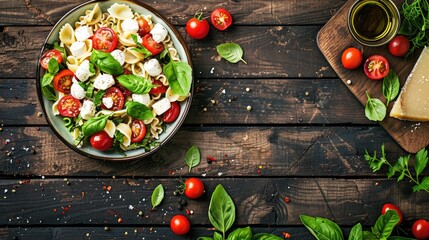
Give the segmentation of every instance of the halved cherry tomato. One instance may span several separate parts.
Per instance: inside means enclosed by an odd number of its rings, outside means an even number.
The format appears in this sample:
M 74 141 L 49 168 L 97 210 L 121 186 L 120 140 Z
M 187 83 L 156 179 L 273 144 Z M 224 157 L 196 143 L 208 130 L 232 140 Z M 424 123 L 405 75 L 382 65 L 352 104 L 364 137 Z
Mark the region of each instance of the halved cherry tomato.
M 143 37 L 150 32 L 151 29 L 149 24 L 148 24 L 147 20 L 142 17 L 139 17 L 137 20 L 139 27 L 138 34 L 142 37 Z
M 189 219 L 185 216 L 178 214 L 180 215 L 177 215 L 173 216 L 170 222 L 170 227 L 173 233 L 177 235 L 184 235 L 189 232 L 190 228 L 190 223 Z
M 138 119 L 134 119 L 131 124 L 131 128 L 132 134 L 131 142 L 135 143 L 137 142 L 141 142 L 144 138 L 146 134 L 146 127 L 143 121 L 142 121 Z
M 91 136 L 90 139 L 91 146 L 98 150 L 104 151 L 112 147 L 113 145 L 113 138 L 112 138 L 103 130 L 101 131 L 96 133 Z
M 354 47 L 350 47 L 343 51 L 342 58 L 341 57 L 342 64 L 345 69 L 354 69 L 358 67 L 361 63 L 363 59 L 363 56 L 362 52 L 358 49 Z
M 225 9 L 223 8 L 216 8 L 211 14 L 211 21 L 214 27 L 218 29 L 219 30 L 224 30 L 228 28 L 232 23 L 232 18 L 231 14 Z
M 60 65 L 62 62 L 62 56 L 61 52 L 55 49 L 51 49 L 43 54 L 40 60 L 40 63 L 43 68 L 47 70 L 48 70 L 48 65 L 51 58 L 55 58 Z
M 178 102 L 177 101 L 175 102 L 171 102 L 171 106 L 163 115 L 163 121 L 167 123 L 169 123 L 173 122 L 177 119 L 180 112 L 180 106 Z
M 385 204 L 384 204 L 382 208 L 381 214 L 384 215 L 388 210 L 392 210 L 396 211 L 400 219 L 400 221 L 396 224 L 398 225 L 402 222 L 403 218 L 403 215 L 401 210 L 396 205 L 389 203 Z
M 123 86 L 117 81 L 116 81 L 114 86 L 121 90 L 122 94 L 123 92 L 124 98 L 126 98 L 132 95 L 132 92 Z M 125 72 L 124 70 L 124 74 L 131 74 L 129 73 L 125 73 Z
M 166 89 L 166 85 L 165 87 L 162 82 L 158 80 L 155 80 L 151 83 L 156 86 L 154 87 L 152 87 L 149 93 L 152 94 L 160 94 L 165 93 L 167 88 Z
M 390 67 L 389 63 L 386 58 L 380 55 L 371 55 L 365 62 L 364 67 L 364 71 L 368 78 L 372 79 L 373 80 L 380 80 L 387 76 L 388 73 L 390 69 Z
M 115 87 L 112 87 L 108 88 L 102 98 L 110 98 L 113 100 L 113 104 L 112 107 L 108 108 L 102 103 L 101 106 L 101 108 L 109 110 L 114 110 L 112 111 L 120 110 L 123 108 L 125 100 L 122 92 L 119 88 Z
M 206 19 L 202 18 L 202 12 L 200 11 L 198 12 L 197 12 L 193 18 L 189 19 L 186 25 L 186 31 L 190 37 L 194 38 L 195 39 L 201 39 L 205 38 L 208 34 L 210 29 L 208 21 Z
M 410 46 L 410 42 L 407 37 L 406 37 L 402 35 L 396 35 L 389 43 L 388 48 L 390 53 L 395 56 L 401 57 L 407 54 L 409 50 Z
M 196 178 L 188 178 L 185 182 L 184 195 L 189 198 L 192 199 L 196 199 L 202 196 L 203 195 L 205 190 L 203 182 L 200 179 Z
M 70 89 L 72 84 L 72 80 L 74 76 L 74 74 L 71 70 L 67 69 L 63 69 L 65 70 L 61 70 L 54 78 L 54 88 L 58 91 L 63 93 L 68 94 L 70 93 Z
M 66 117 L 76 117 L 79 115 L 81 106 L 81 102 L 77 99 L 70 95 L 66 95 L 59 100 L 57 107 L 58 110 L 60 115 Z
M 412 232 L 415 238 L 416 237 L 418 240 L 422 240 L 429 239 L 429 222 L 424 219 L 419 219 L 414 222 L 412 226 Z
M 101 27 L 94 33 L 93 40 L 93 45 L 94 49 L 106 52 L 111 52 L 116 48 L 118 41 L 117 35 L 116 34 L 111 28 L 105 27 Z
M 164 46 L 162 43 L 158 43 L 153 39 L 151 34 L 146 34 L 143 38 L 143 46 L 153 54 L 151 55 L 156 55 L 160 53 L 164 50 Z

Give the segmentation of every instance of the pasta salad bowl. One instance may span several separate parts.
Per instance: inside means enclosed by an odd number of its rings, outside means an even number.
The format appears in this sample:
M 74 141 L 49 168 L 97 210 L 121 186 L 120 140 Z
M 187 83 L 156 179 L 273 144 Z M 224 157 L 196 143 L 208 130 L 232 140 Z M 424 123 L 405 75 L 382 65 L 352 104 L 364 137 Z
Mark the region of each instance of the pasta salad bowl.
M 174 135 L 183 123 L 189 110 L 192 101 L 193 79 L 191 58 L 183 39 L 173 25 L 155 9 L 148 5 L 135 1 L 96 0 L 84 3 L 74 8 L 58 21 L 48 35 L 41 50 L 37 72 L 37 87 L 38 97 L 48 124 L 61 141 L 78 153 L 91 158 L 106 160 L 134 160 L 149 156 L 166 144 Z

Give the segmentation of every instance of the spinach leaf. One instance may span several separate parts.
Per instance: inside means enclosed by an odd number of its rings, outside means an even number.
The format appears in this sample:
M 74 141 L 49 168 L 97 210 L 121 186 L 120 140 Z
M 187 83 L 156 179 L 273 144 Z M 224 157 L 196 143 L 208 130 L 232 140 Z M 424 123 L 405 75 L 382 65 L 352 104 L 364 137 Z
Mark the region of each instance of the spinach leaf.
M 144 58 L 146 58 L 152 55 L 152 53 L 148 50 L 138 41 L 138 37 L 136 35 L 132 34 L 131 36 L 133 40 L 137 46 L 137 48 L 132 48 L 132 50 L 133 50 L 144 55 Z
M 384 239 L 388 238 L 391 234 L 396 225 L 400 220 L 400 219 L 396 211 L 392 210 L 388 210 L 385 214 L 380 216 L 377 220 L 375 224 L 371 229 L 373 234 L 379 238 L 383 238 Z
M 153 114 L 151 110 L 145 105 L 138 102 L 132 101 L 130 101 L 125 104 L 127 112 L 128 115 L 136 119 L 143 120 L 145 120 L 153 118 Z
M 121 75 L 116 78 L 122 86 L 123 86 L 129 90 L 133 93 L 142 94 L 147 93 L 152 89 L 153 85 L 150 80 L 147 79 L 140 76 L 138 76 L 130 74 L 123 74 L 125 75 Z
M 248 226 L 249 227 L 242 228 L 238 228 L 234 230 L 234 231 L 229 234 L 227 239 L 230 240 L 252 240 L 252 231 L 250 227 Z
M 102 130 L 103 130 L 106 125 L 109 115 L 100 115 L 102 116 L 95 117 L 88 120 L 82 125 L 82 130 L 83 134 L 85 137 L 89 137 L 98 132 Z
M 300 219 L 301 221 L 304 225 L 316 239 L 321 240 L 344 240 L 343 234 L 340 228 L 337 224 L 332 221 L 328 219 L 317 217 L 313 217 L 305 215 L 300 215 Z
M 42 86 L 42 90 L 43 94 L 48 100 L 53 101 L 54 101 L 54 102 L 58 100 L 57 96 L 55 94 L 54 90 L 51 86 L 47 85 L 49 86 Z
M 393 69 L 391 69 L 388 74 L 383 80 L 382 89 L 383 96 L 386 98 L 387 102 L 386 101 L 386 106 L 388 106 L 390 101 L 394 100 L 397 96 L 399 94 L 400 86 L 399 78 L 398 77 Z
M 387 110 L 386 106 L 385 106 L 381 100 L 375 98 L 371 98 L 368 93 L 367 91 L 366 94 L 368 99 L 365 108 L 365 115 L 369 120 L 374 121 L 381 121 L 385 118 Z
M 283 238 L 281 238 L 272 234 L 266 233 L 257 233 L 259 234 L 255 234 L 252 238 L 252 240 L 283 240 Z
M 159 184 L 154 190 L 152 194 L 151 199 L 152 208 L 154 208 L 158 206 L 162 201 L 164 198 L 164 189 L 162 184 Z
M 232 226 L 235 220 L 236 213 L 235 210 L 235 206 L 231 198 L 223 187 L 223 186 L 219 184 L 214 191 L 211 198 L 209 206 L 208 216 L 211 223 L 216 229 L 223 233 L 223 238 L 225 238 L 225 234 L 228 229 Z
M 200 153 L 198 147 L 194 146 L 191 146 L 187 152 L 185 157 L 185 161 L 187 165 L 189 170 L 188 172 L 190 173 L 192 168 L 197 166 L 200 164 L 201 158 Z
M 170 86 L 173 92 L 181 96 L 187 96 L 190 92 L 192 81 L 192 69 L 187 62 L 177 62 L 171 59 L 168 64 L 164 65 L 163 70 L 168 80 Z
M 109 74 L 114 75 L 122 74 L 123 73 L 123 69 L 120 63 L 115 59 L 113 57 L 110 53 L 105 52 L 93 49 L 90 59 L 91 64 L 92 63 L 98 68 L 102 71 Z
M 243 51 L 240 45 L 236 43 L 230 42 L 232 43 L 227 43 L 221 44 L 216 47 L 216 49 L 220 56 L 232 63 L 236 63 L 240 61 L 242 61 L 246 64 L 248 63 L 242 58 L 243 54 Z
M 348 240 L 363 240 L 363 234 L 362 225 L 359 223 L 357 224 L 352 228 L 348 238 Z

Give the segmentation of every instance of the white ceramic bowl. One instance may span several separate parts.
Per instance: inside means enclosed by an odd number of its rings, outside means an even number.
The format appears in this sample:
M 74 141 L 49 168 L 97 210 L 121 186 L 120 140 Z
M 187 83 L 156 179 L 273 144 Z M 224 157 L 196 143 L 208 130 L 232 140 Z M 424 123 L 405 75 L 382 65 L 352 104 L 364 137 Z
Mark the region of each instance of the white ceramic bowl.
M 45 71 L 38 63 L 37 72 L 37 88 L 38 96 L 48 123 L 58 137 L 68 146 L 77 152 L 88 157 L 105 160 L 133 160 L 146 157 L 152 154 L 164 145 L 170 140 L 180 127 L 184 121 L 191 105 L 193 89 L 194 84 L 192 82 L 191 95 L 185 101 L 181 102 L 181 111 L 178 118 L 175 122 L 168 124 L 166 129 L 160 136 L 158 142 L 161 144 L 147 152 L 142 148 L 123 152 L 123 153 L 112 150 L 104 151 L 99 151 L 93 148 L 88 144 L 78 148 L 73 143 L 74 141 L 72 136 L 66 128 L 62 117 L 53 115 L 52 110 L 53 102 L 45 98 L 41 89 L 41 80 Z M 115 3 L 127 4 L 131 7 L 133 11 L 141 14 L 150 15 L 155 23 L 161 23 L 166 27 L 182 61 L 188 62 L 192 67 L 190 55 L 185 43 L 179 33 L 171 23 L 157 11 L 153 8 L 141 2 L 133 1 L 95 0 L 79 5 L 70 11 L 56 23 L 46 39 L 40 54 L 41 58 L 47 44 L 52 44 L 56 41 L 59 41 L 59 31 L 64 24 L 69 23 L 73 26 L 80 16 L 85 15 L 85 10 L 92 10 L 97 2 L 104 13 L 108 8 Z

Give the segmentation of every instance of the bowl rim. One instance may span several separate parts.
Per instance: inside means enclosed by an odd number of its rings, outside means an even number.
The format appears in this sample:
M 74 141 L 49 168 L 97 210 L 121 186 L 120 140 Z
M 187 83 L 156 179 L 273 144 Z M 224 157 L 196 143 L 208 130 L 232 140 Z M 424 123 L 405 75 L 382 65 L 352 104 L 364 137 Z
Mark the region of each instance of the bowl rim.
M 160 144 L 149 150 L 132 156 L 114 157 L 99 156 L 85 151 L 66 140 L 55 126 L 48 116 L 48 113 L 44 103 L 45 100 L 41 88 L 41 68 L 40 64 L 37 64 L 36 77 L 36 84 L 38 99 L 43 111 L 46 120 L 51 129 L 63 143 L 76 152 L 84 156 L 100 160 L 121 161 L 140 159 L 151 155 L 160 149 L 175 135 L 187 117 L 192 102 L 194 86 L 194 71 L 192 71 L 192 79 L 190 93 L 189 97 L 186 100 L 186 105 L 183 111 L 183 117 L 176 120 L 178 120 L 175 126 Z M 187 58 L 187 62 L 193 70 L 190 52 L 183 38 L 179 32 L 171 22 L 154 8 L 147 4 L 146 3 L 134 0 L 90 0 L 90 1 L 80 4 L 70 10 L 56 22 L 47 36 L 44 41 L 39 54 L 38 61 L 39 62 L 44 52 L 49 40 L 62 21 L 79 9 L 91 4 L 102 2 L 112 2 L 112 4 L 117 3 L 134 4 L 146 9 L 152 14 L 161 19 L 174 34 L 174 35 L 180 43 Z

